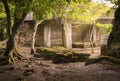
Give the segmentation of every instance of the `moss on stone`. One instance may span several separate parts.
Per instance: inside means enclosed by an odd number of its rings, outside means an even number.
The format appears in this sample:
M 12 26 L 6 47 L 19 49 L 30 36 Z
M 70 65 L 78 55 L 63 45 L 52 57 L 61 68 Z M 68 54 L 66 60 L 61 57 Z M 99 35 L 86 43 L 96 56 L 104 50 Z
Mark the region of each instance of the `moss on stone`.
M 36 51 L 38 54 L 39 55 L 42 57 L 44 57 L 46 59 L 52 59 L 53 61 L 53 63 L 61 63 L 76 62 L 80 62 L 85 61 L 89 58 L 90 54 L 76 53 L 72 51 L 62 47 L 58 48 L 60 47 L 54 48 L 56 47 L 50 48 L 42 47 L 37 49 L 36 50 Z
M 114 57 L 108 56 L 101 56 L 100 59 L 103 60 L 113 63 L 118 64 L 120 64 L 120 59 Z
M 102 56 L 98 58 L 91 58 L 86 61 L 85 65 L 88 65 L 98 63 L 105 61 L 109 63 L 120 64 L 120 59 L 109 56 Z
M 55 52 L 53 48 L 43 47 L 39 48 L 37 48 L 36 51 L 38 53 L 37 56 L 40 55 L 40 56 L 45 58 L 46 59 L 53 59 L 53 57 L 54 57 L 56 52 Z

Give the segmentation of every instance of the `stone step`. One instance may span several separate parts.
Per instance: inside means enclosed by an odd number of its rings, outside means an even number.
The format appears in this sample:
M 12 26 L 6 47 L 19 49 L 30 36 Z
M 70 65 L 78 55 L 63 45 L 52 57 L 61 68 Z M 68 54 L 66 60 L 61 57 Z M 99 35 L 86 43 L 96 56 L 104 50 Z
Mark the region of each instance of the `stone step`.
M 91 46 L 92 45 L 88 42 L 84 43 L 80 42 L 75 42 L 77 43 L 73 43 L 72 46 L 74 48 L 90 48 Z M 100 45 L 100 43 L 93 43 L 94 48 L 95 47 L 99 47 Z

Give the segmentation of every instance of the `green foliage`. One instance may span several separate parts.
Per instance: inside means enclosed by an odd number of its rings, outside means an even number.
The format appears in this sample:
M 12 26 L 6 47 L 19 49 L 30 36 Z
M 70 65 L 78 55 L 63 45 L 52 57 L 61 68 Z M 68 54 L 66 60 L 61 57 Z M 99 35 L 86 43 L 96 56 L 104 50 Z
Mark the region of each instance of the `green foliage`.
M 70 0 L 68 4 L 68 2 L 64 2 L 60 1 L 59 3 L 57 2 L 53 4 L 57 6 L 54 7 L 53 5 L 54 11 L 54 15 L 60 18 L 61 18 L 62 23 L 64 23 L 68 20 L 66 19 L 74 19 L 75 12 L 76 14 L 77 12 L 75 11 L 78 11 L 78 6 L 82 1 L 83 3 L 83 0 L 73 1 L 75 0 Z
M 5 6 L 4 8 L 3 3 L 1 0 L 0 5 L 0 18 L 4 19 L 3 18 L 5 19 L 6 18 L 6 14 L 9 14 L 10 14 L 10 20 L 11 18 L 10 22 L 12 25 L 10 26 L 11 28 L 7 30 L 10 30 L 11 32 L 12 28 L 12 26 L 13 26 L 16 21 L 17 23 L 17 19 L 23 18 L 22 17 L 24 13 L 29 13 L 27 12 L 31 11 L 31 5 L 33 0 L 23 0 L 25 1 L 17 0 L 8 0 L 7 3 L 8 1 L 8 6 L 10 10 L 10 12 L 8 13 L 9 12 L 6 13 L 5 10 Z
M 1 20 L 2 18 L 6 18 L 6 14 L 1 12 L 0 15 Z
M 88 23 L 92 23 L 92 24 L 96 22 L 97 19 L 101 16 L 106 14 L 106 13 L 110 8 L 104 4 L 100 3 L 86 2 L 88 3 L 81 3 L 80 6 L 82 8 L 79 9 L 80 13 L 77 15 L 80 15 L 76 17 L 80 19 L 78 20 Z
M 6 18 L 6 14 L 2 3 L 0 1 L 0 19 Z
M 51 14 L 53 10 L 52 9 L 50 5 L 51 4 L 50 0 L 36 0 L 38 1 L 34 0 L 32 10 L 34 13 L 34 18 L 38 20 L 42 20 L 51 18 L 52 16 L 52 14 Z M 51 0 L 51 1 L 52 1 L 53 0 Z
M 62 14 L 67 12 L 66 7 L 69 7 L 68 4 L 71 5 L 71 3 L 74 3 L 72 2 L 77 3 L 78 3 L 82 1 L 83 0 L 34 0 L 32 10 L 34 13 L 34 18 L 38 20 L 42 20 L 49 19 L 53 17 L 53 13 L 54 14 L 60 17 L 61 17 Z
M 16 81 L 26 81 L 23 75 L 24 74 L 20 74 L 16 76 Z
M 76 2 L 72 1 L 68 3 L 56 3 L 57 6 L 56 6 L 54 10 L 55 10 L 55 15 L 57 15 L 57 16 L 62 18 L 62 22 L 65 22 L 65 18 L 67 19 L 71 19 L 76 20 L 80 22 L 91 23 L 89 24 L 93 23 L 92 24 L 96 22 L 96 21 L 100 16 L 105 15 L 108 10 L 110 9 L 106 4 L 100 3 L 95 3 L 91 2 L 88 0 L 84 1 Z
M 12 0 L 11 3 L 11 5 L 14 7 L 10 8 L 15 10 L 13 10 L 14 12 L 14 16 L 17 18 L 21 18 L 23 14 L 23 13 L 27 13 L 31 11 L 32 5 L 33 0 L 23 0 L 25 1 L 19 0 Z
M 102 24 L 99 23 L 95 24 L 95 25 L 100 28 L 104 28 L 106 32 L 106 34 L 109 34 L 112 30 L 112 26 L 113 28 L 112 24 Z
M 7 24 L 6 19 L 2 19 L 1 21 L 0 19 L 0 40 L 3 40 L 7 38 L 7 32 L 6 28 Z
M 7 38 L 7 34 L 6 29 L 7 23 L 5 17 L 6 19 L 6 14 L 2 3 L 0 1 L 0 40 L 5 40 L 3 39 Z

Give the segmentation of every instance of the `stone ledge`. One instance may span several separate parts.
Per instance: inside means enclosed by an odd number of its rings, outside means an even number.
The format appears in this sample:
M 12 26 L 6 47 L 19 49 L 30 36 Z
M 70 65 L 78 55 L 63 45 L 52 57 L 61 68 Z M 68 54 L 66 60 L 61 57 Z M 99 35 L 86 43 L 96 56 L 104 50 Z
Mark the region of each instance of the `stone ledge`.
M 42 48 L 37 48 L 36 51 L 38 54 L 34 56 L 40 57 L 44 57 L 44 59 L 49 59 L 53 60 L 53 63 L 61 63 L 76 62 L 81 62 L 85 61 L 89 58 L 90 54 L 88 53 L 78 53 L 67 49 L 62 47 L 63 48 L 60 47 L 54 48 L 40 47 Z
M 74 48 L 87 48 L 91 47 L 90 43 L 88 42 L 83 43 L 81 42 L 76 42 L 78 43 L 73 43 L 72 46 Z M 95 47 L 99 47 L 100 45 L 100 43 L 93 43 L 94 48 Z

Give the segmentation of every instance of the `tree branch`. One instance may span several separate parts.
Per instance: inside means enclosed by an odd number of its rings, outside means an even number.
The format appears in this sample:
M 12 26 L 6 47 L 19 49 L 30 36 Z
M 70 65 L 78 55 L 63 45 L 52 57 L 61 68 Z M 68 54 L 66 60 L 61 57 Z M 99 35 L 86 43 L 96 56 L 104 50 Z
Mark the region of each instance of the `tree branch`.
M 14 24 L 12 28 L 12 35 L 14 35 L 18 32 L 17 31 L 23 22 L 25 17 L 26 17 L 27 13 L 23 13 L 22 16 L 22 18 L 18 18 L 14 17 L 15 19 L 14 20 Z

